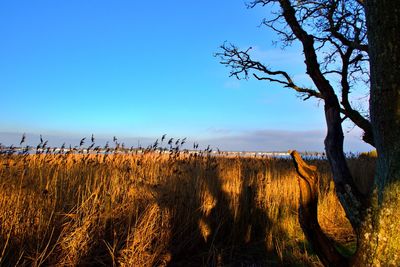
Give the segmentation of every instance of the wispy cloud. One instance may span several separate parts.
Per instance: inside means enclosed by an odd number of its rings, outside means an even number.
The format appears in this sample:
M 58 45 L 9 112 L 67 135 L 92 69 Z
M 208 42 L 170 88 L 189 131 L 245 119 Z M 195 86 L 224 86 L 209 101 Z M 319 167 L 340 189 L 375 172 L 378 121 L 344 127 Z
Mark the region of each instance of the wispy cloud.
M 325 130 L 290 131 L 286 130 L 272 130 L 266 129 L 264 130 L 247 131 L 237 134 L 237 133 L 222 135 L 217 136 L 219 137 L 201 140 L 200 143 L 208 144 L 215 148 L 231 151 L 286 151 L 290 149 L 295 149 L 301 151 L 324 151 L 324 141 L 326 133 Z M 346 134 L 345 143 L 345 151 L 351 151 L 355 152 L 368 151 L 374 148 L 364 143 L 361 139 L 361 131 L 355 130 Z
M 254 131 L 247 131 L 239 134 L 222 136 L 205 140 L 202 141 L 214 147 L 217 147 L 222 150 L 265 151 L 285 151 L 291 149 L 314 151 L 323 151 L 323 145 L 324 133 L 318 130 L 312 131 L 294 131 L 272 130 L 258 130 Z

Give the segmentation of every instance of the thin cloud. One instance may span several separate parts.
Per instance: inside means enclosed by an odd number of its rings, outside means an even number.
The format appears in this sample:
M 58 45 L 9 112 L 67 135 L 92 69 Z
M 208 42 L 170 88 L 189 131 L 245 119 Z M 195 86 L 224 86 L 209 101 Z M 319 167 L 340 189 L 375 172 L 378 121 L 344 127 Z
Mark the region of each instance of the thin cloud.
M 301 151 L 324 151 L 324 141 L 326 133 L 325 130 L 292 131 L 280 130 L 270 130 L 261 130 L 242 132 L 241 134 L 221 136 L 217 138 L 211 138 L 199 141 L 199 142 L 222 150 L 231 151 L 285 151 L 295 149 Z M 346 134 L 345 141 L 345 151 L 361 152 L 373 149 L 372 147 L 364 143 L 361 139 L 361 132 L 356 130 Z
M 286 151 L 290 149 L 295 149 L 303 151 L 322 151 L 323 147 L 324 131 L 292 131 L 270 130 L 258 130 L 256 131 L 248 131 L 235 135 L 231 135 L 215 138 L 211 138 L 203 141 L 214 147 L 222 150 L 233 151 Z

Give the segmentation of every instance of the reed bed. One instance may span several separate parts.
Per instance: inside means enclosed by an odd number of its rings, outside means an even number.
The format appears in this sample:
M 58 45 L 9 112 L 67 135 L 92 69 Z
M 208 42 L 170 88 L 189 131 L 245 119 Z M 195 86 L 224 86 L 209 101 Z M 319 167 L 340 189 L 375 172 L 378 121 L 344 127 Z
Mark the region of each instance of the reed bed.
M 167 153 L 156 148 L 140 153 L 133 151 L 99 153 L 81 151 L 55 152 L 42 150 L 35 154 L 23 153 L 4 153 L 0 155 L 0 266 L 245 266 L 316 266 L 321 265 L 304 238 L 297 219 L 297 203 L 299 194 L 295 170 L 290 159 L 211 156 L 209 151 L 190 153 L 172 149 Z M 320 173 L 320 191 L 319 219 L 323 229 L 347 250 L 355 239 L 348 222 L 336 198 L 331 180 L 328 163 L 322 159 L 313 159 L 312 163 L 318 166 Z M 368 157 L 354 157 L 349 161 L 360 183 L 372 175 L 374 162 Z

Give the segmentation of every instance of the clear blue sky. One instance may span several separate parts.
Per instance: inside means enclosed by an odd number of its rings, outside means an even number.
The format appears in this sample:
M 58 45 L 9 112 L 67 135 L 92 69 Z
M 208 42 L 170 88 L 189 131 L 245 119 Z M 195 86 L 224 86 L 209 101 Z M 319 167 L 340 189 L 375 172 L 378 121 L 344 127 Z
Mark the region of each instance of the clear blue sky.
M 274 84 L 251 81 L 239 81 L 228 77 L 228 69 L 222 66 L 213 55 L 225 40 L 242 47 L 254 46 L 254 54 L 271 67 L 284 68 L 302 83 L 307 83 L 304 73 L 303 60 L 296 47 L 283 51 L 271 44 L 277 38 L 270 30 L 259 26 L 262 19 L 271 11 L 264 8 L 247 9 L 243 0 L 167 1 L 53 1 L 15 1 L 0 2 L 0 95 L 1 99 L 0 116 L 0 142 L 11 142 L 10 136 L 22 133 L 41 134 L 61 138 L 90 136 L 91 132 L 102 138 L 110 138 L 115 135 L 131 141 L 135 138 L 154 139 L 164 134 L 212 144 L 228 150 L 285 150 L 291 148 L 307 150 L 324 148 L 321 141 L 325 133 L 325 126 L 322 107 L 314 100 L 304 102 L 289 90 Z M 355 130 L 350 132 L 348 149 L 359 150 L 369 150 L 359 139 L 359 132 Z

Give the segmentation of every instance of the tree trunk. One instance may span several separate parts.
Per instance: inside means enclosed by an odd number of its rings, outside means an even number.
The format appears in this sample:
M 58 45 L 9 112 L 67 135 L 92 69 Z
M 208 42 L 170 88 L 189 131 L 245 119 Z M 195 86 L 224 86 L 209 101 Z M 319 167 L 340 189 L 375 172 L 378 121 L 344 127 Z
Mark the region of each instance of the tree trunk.
M 400 186 L 399 184 L 392 186 L 387 186 L 384 190 L 380 192 L 376 189 L 374 191 L 371 203 L 371 207 L 367 209 L 365 218 L 359 232 L 358 239 L 358 244 L 357 251 L 350 261 L 350 265 L 362 267 L 367 266 L 400 266 L 400 237 L 399 233 L 400 225 L 400 203 L 399 199 L 400 193 Z
M 357 234 L 359 228 L 362 220 L 360 215 L 363 208 L 367 205 L 365 196 L 363 196 L 354 182 L 347 164 L 343 149 L 344 137 L 342 127 L 342 123 L 340 115 L 340 108 L 337 99 L 335 95 L 331 95 L 325 99 L 325 104 L 324 108 L 327 127 L 327 135 L 324 142 L 327 156 L 332 172 L 335 185 L 336 193 L 345 211 L 347 217 L 356 233 Z
M 306 237 L 323 264 L 326 266 L 342 266 L 340 267 L 353 266 L 361 267 L 370 266 L 400 266 L 400 237 L 397 230 L 400 229 L 400 219 L 399 204 L 400 189 L 399 185 L 386 187 L 382 194 L 382 198 L 378 203 L 378 195 L 376 189 L 371 202 L 371 207 L 367 209 L 364 219 L 357 231 L 358 246 L 357 251 L 354 256 L 347 258 L 339 253 L 334 245 L 335 241 L 330 239 L 322 230 L 317 219 L 318 215 L 317 211 L 318 199 L 318 175 L 317 168 L 304 162 L 296 151 L 291 151 L 291 155 L 297 171 L 300 191 L 299 208 L 299 222 Z
M 400 181 L 400 72 L 400 6 L 398 0 L 369 0 L 367 3 L 368 33 L 370 49 L 371 79 L 371 91 L 370 108 L 373 130 L 376 135 L 375 141 L 378 154 L 378 164 L 376 181 L 379 190 L 382 190 L 386 185 Z
M 371 77 L 371 89 L 370 108 L 374 139 L 378 154 L 376 171 L 374 181 L 374 190 L 371 197 L 371 206 L 366 212 L 366 216 L 360 231 L 359 248 L 352 264 L 359 266 L 400 266 L 400 237 L 399 233 L 400 225 L 400 66 L 400 8 L 398 0 L 366 0 L 366 11 L 368 30 Z

